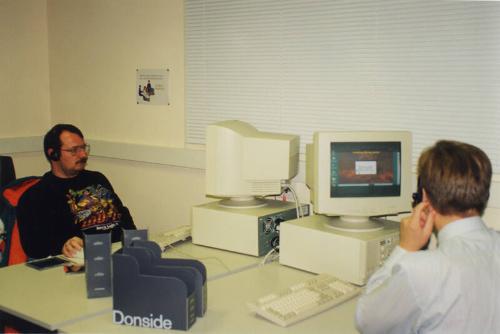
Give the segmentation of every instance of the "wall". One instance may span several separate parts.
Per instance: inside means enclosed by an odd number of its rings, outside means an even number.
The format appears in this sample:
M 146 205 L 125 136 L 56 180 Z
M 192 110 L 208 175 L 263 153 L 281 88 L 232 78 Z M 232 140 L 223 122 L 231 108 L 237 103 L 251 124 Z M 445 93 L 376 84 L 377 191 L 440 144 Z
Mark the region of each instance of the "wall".
M 50 122 L 50 105 L 48 43 L 47 12 L 46 2 L 37 0 L 0 0 L 0 39 L 2 50 L 0 54 L 0 99 L 0 153 L 7 154 L 14 152 L 27 152 L 12 154 L 18 176 L 38 175 L 48 168 L 40 153 L 26 153 L 32 151 L 40 150 L 41 142 L 32 140 L 32 136 L 38 136 L 46 130 Z
M 71 122 L 79 125 L 88 138 L 176 147 L 184 147 L 184 35 L 183 0 L 71 0 L 48 0 L 48 17 L 52 122 Z M 135 97 L 136 91 L 136 69 L 146 69 L 169 68 L 171 104 L 167 106 L 153 106 L 137 105 Z
M 0 137 L 21 137 L 39 135 L 47 128 L 50 120 L 48 49 L 47 10 L 45 1 L 33 0 L 0 0 L 0 37 L 2 52 L 0 52 L 0 99 Z

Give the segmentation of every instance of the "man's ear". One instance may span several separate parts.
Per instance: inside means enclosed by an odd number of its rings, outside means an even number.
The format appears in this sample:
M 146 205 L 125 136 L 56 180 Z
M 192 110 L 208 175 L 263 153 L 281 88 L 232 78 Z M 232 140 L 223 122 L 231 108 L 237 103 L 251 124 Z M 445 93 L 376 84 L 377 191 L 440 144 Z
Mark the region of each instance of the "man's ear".
M 429 212 L 433 213 L 437 215 L 441 215 L 434 207 L 430 201 L 429 197 L 426 192 L 424 188 L 423 190 L 423 202 L 427 204 L 428 204 L 428 206 Z
M 429 199 L 429 198 L 425 189 L 422 189 L 422 202 L 428 205 L 429 209 L 433 211 L 435 211 L 435 210 Z
M 429 199 L 427 193 L 425 189 L 422 189 L 422 202 L 430 204 Z

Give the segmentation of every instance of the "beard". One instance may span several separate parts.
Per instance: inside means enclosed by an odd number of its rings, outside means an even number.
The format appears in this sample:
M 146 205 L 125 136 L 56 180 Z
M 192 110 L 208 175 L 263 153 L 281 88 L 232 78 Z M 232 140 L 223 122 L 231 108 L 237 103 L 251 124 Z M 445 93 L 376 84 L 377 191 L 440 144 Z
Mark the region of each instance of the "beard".
M 70 166 L 66 167 L 63 165 L 61 165 L 62 172 L 68 177 L 74 177 L 78 175 L 82 170 L 84 170 L 87 163 L 88 158 L 86 157 L 82 158 L 75 162 L 73 166 L 69 167 Z
M 85 158 L 83 158 L 77 161 L 76 164 L 82 164 L 84 168 L 87 163 L 88 159 L 86 156 Z

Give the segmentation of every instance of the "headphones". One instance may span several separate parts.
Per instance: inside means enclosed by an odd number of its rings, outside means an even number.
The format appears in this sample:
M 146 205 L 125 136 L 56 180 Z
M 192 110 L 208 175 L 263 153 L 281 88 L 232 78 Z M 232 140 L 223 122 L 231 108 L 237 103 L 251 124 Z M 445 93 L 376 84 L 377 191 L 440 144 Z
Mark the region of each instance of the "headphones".
M 412 207 L 414 207 L 421 203 L 423 199 L 423 192 L 422 188 L 421 181 L 420 177 L 418 177 L 417 182 L 417 192 L 414 192 L 412 195 L 413 202 L 412 203 Z
M 48 153 L 48 156 L 51 161 L 59 161 L 60 157 L 60 152 L 54 148 L 49 148 L 52 149 L 52 152 Z
M 412 208 L 416 207 L 417 205 L 423 201 L 423 191 L 420 177 L 418 177 L 417 182 L 417 191 L 412 194 L 412 198 L 413 200 L 412 204 Z M 431 238 L 429 238 L 426 243 L 420 250 L 424 250 L 428 249 L 428 248 L 430 241 Z

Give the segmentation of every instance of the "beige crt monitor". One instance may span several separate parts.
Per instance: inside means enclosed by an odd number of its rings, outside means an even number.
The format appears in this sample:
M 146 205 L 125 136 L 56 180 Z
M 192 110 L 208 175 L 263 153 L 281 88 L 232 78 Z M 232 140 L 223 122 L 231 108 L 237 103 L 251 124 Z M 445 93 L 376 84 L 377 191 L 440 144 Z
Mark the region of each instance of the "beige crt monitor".
M 341 278 L 357 284 L 364 284 L 373 271 L 378 267 L 399 240 L 398 226 L 372 217 L 399 213 L 411 210 L 411 172 L 412 140 L 410 132 L 398 131 L 361 131 L 357 132 L 318 132 L 313 135 L 313 143 L 306 146 L 306 182 L 311 191 L 311 200 L 315 216 L 308 218 L 309 223 L 302 221 L 291 221 L 281 227 L 280 263 L 314 272 L 327 271 Z
M 234 204 L 238 202 L 252 200 L 259 196 L 264 196 L 281 193 L 282 180 L 289 180 L 297 174 L 298 170 L 299 144 L 299 137 L 294 135 L 258 131 L 254 126 L 241 121 L 231 120 L 208 125 L 206 132 L 206 195 L 216 197 L 232 199 Z
M 276 243 L 280 223 L 285 220 L 297 218 L 295 207 L 290 203 L 266 200 L 264 196 L 281 194 L 284 183 L 291 179 L 298 173 L 299 137 L 294 135 L 265 132 L 261 132 L 251 125 L 241 121 L 229 120 L 207 126 L 206 151 L 206 195 L 221 199 L 214 203 L 198 205 L 192 208 L 192 243 L 259 256 L 272 249 L 271 242 Z

